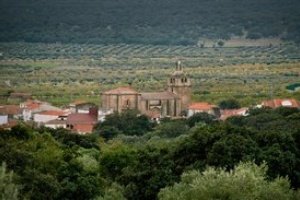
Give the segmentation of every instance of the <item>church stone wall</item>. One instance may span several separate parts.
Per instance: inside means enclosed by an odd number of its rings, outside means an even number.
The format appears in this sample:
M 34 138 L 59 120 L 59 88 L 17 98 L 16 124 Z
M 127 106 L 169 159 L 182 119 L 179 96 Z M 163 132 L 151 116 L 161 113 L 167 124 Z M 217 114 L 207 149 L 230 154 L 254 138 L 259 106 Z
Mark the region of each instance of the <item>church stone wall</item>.
M 112 109 L 115 111 L 120 112 L 125 109 L 138 109 L 138 94 L 102 94 L 102 108 L 107 109 Z

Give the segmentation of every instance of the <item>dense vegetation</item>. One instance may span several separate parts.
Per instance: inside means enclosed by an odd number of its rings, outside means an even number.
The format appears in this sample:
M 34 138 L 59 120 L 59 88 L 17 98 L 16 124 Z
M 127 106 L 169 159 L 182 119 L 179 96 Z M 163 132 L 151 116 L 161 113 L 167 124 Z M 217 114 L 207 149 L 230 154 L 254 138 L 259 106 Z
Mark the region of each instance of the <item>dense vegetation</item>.
M 102 44 L 125 43 L 146 44 L 190 45 L 203 44 L 202 38 L 223 39 L 228 39 L 234 36 L 238 38 L 242 36 L 253 39 L 264 37 L 278 37 L 299 42 L 300 22 L 300 4 L 298 0 L 250 0 L 224 0 L 220 1 L 198 0 L 164 0 L 160 1 L 154 0 L 67 0 L 63 1 L 59 0 L 46 1 L 42 0 L 0 0 L 0 41 L 5 42 L 18 41 L 52 43 L 60 42 L 65 43 L 85 43 Z
M 244 117 L 233 117 L 224 122 L 217 121 L 204 115 L 196 115 L 193 123 L 185 119 L 177 120 L 163 119 L 161 123 L 156 125 L 140 116 L 134 117 L 132 111 L 119 115 L 115 114 L 110 116 L 106 122 L 99 122 L 95 128 L 95 132 L 90 135 L 77 135 L 63 129 L 54 130 L 41 127 L 37 129 L 23 125 L 16 126 L 9 130 L 0 129 L 0 161 L 6 163 L 7 169 L 12 175 L 1 174 L 3 178 L 12 176 L 7 183 L 13 188 L 18 188 L 20 199 L 140 199 L 148 200 L 159 199 L 175 199 L 187 193 L 200 193 L 202 198 L 197 199 L 239 199 L 246 194 L 251 199 L 264 199 L 271 196 L 282 199 L 298 199 L 300 193 L 296 191 L 300 186 L 299 166 L 300 162 L 300 110 L 295 108 L 279 108 L 274 110 L 267 108 L 249 110 L 249 115 Z M 5 172 L 5 165 L 0 169 Z M 209 187 L 217 184 L 220 187 Z M 127 119 L 131 123 L 124 124 Z M 140 133 L 132 133 L 140 129 Z M 227 185 L 226 182 L 237 183 Z

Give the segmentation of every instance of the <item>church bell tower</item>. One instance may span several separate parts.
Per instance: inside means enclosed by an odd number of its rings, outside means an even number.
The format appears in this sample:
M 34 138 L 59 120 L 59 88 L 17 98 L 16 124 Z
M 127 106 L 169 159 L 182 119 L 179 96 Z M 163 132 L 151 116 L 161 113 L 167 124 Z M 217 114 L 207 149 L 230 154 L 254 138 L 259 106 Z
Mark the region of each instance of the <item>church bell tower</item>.
M 189 105 L 190 100 L 191 88 L 191 83 L 189 77 L 184 73 L 182 63 L 179 61 L 176 62 L 176 67 L 175 71 L 173 71 L 170 78 L 168 82 L 168 91 L 173 93 L 180 97 L 181 101 L 181 107 L 182 111 L 187 110 Z

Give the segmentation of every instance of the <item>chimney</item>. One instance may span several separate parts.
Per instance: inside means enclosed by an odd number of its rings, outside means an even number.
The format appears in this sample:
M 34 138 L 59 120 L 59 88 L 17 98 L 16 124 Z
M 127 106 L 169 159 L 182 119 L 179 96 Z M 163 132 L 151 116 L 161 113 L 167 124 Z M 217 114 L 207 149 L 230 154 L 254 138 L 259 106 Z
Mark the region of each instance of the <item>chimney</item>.
M 89 115 L 96 116 L 94 117 L 98 117 L 98 109 L 96 107 L 93 107 L 89 108 Z

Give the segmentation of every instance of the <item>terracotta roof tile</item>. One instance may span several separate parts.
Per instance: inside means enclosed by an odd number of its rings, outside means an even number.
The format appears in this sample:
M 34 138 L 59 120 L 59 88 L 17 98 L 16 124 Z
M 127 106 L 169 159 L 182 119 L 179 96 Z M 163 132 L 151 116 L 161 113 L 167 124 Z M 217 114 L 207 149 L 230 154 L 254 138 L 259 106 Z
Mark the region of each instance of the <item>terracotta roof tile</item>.
M 43 111 L 36 114 L 44 115 L 57 116 L 64 116 L 68 114 L 68 112 L 62 111 L 49 110 L 47 111 Z
M 220 120 L 225 120 L 230 117 L 233 116 L 241 116 L 245 115 L 246 111 L 250 108 L 246 107 L 242 107 L 244 108 L 236 109 L 227 109 L 221 110 L 221 115 Z
M 198 102 L 200 103 L 195 103 L 189 106 L 189 109 L 194 110 L 209 110 L 213 108 L 215 108 L 218 106 L 210 104 L 206 102 Z
M 26 109 L 31 110 L 33 110 L 39 108 L 41 106 L 41 102 L 39 101 L 27 101 L 22 104 L 24 104 Z
M 104 92 L 103 94 L 137 94 L 139 93 L 135 90 L 129 87 L 120 87 L 122 88 L 118 88 Z
M 54 119 L 56 120 L 51 120 L 45 123 L 46 124 L 52 124 L 50 125 L 55 124 L 66 124 L 67 123 L 66 120 Z
M 282 106 L 285 107 L 296 107 L 300 108 L 300 104 L 297 100 L 293 99 L 275 99 L 271 100 L 264 101 L 260 104 L 263 106 L 274 108 L 277 108 Z
M 67 124 L 95 124 L 97 121 L 97 117 L 93 115 L 80 113 L 74 113 L 70 114 L 67 118 Z
M 23 109 L 18 106 L 14 105 L 8 105 L 0 107 L 0 113 L 3 114 L 12 115 L 21 114 L 23 110 Z

